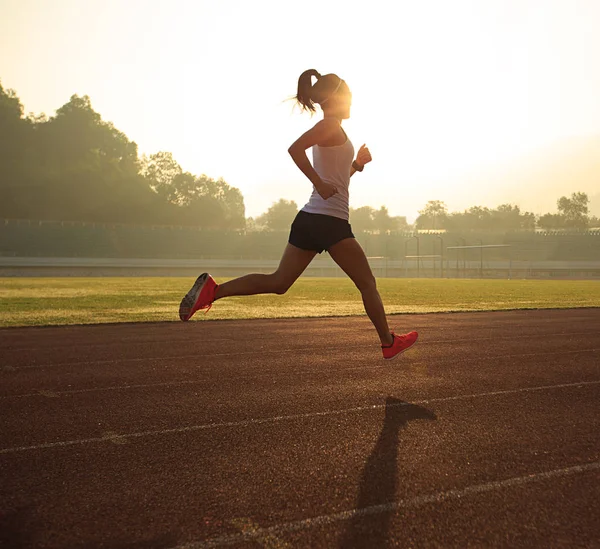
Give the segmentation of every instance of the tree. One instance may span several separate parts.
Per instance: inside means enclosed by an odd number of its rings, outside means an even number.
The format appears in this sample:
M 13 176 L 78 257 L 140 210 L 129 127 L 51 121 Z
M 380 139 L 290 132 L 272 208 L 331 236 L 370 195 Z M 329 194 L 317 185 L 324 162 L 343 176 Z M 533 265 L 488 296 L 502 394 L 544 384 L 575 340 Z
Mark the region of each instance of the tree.
M 195 176 L 189 172 L 184 172 L 179 164 L 174 159 L 172 153 L 162 151 L 148 156 L 143 156 L 141 164 L 141 172 L 151 189 L 171 204 L 180 207 L 179 211 L 175 212 L 178 223 L 192 224 L 208 228 L 235 229 L 241 229 L 245 227 L 245 208 L 242 194 L 238 189 L 230 186 L 222 178 L 215 180 L 205 175 Z
M 255 221 L 258 226 L 263 226 L 272 231 L 280 231 L 287 230 L 298 212 L 298 208 L 295 201 L 289 201 L 281 198 L 278 202 L 273 203 L 271 207 L 265 213 L 258 217 L 257 217 Z
M 390 216 L 387 207 L 381 205 L 380 209 L 373 212 L 373 224 L 375 229 L 381 234 L 387 234 L 390 232 L 405 229 L 408 225 L 406 221 L 406 217 L 399 216 L 395 217 Z
M 465 216 L 467 223 L 469 229 L 489 229 L 491 226 L 491 219 L 492 215 L 490 209 L 486 207 L 478 206 L 474 206 L 465 211 Z
M 222 200 L 225 216 L 225 227 L 229 229 L 245 229 L 245 207 L 243 195 L 238 188 L 230 186 L 221 179 L 220 180 L 224 188 Z
M 535 228 L 535 215 L 530 212 L 521 213 L 519 206 L 508 204 L 499 205 L 495 210 L 491 210 L 491 229 L 516 230 L 522 229 L 531 230 Z
M 380 209 L 375 211 L 373 217 L 374 226 L 377 232 L 381 234 L 386 234 L 393 229 L 393 222 L 389 214 L 387 207 L 381 205 Z
M 503 204 L 494 209 L 481 206 L 474 206 L 462 212 L 454 212 L 448 215 L 445 221 L 445 228 L 449 230 L 465 230 L 469 231 L 476 230 L 494 231 L 521 230 L 531 230 L 535 228 L 535 214 L 528 212 L 522 213 L 517 205 Z
M 393 230 L 396 231 L 404 231 L 408 229 L 409 227 L 406 216 L 396 216 L 392 218 L 394 221 L 394 226 Z
M 177 177 L 182 175 L 183 171 L 181 167 L 174 159 L 171 152 L 160 151 L 149 156 L 143 155 L 140 163 L 140 173 L 146 180 L 151 189 L 158 194 L 162 196 L 171 203 L 177 203 L 178 199 L 176 190 L 173 185 Z
M 565 228 L 565 217 L 559 214 L 554 214 L 548 213 L 539 217 L 537 223 L 539 228 L 546 230 L 552 230 L 561 229 Z
M 7 89 L 5 90 L 0 81 L 0 122 L 5 123 L 6 120 L 11 120 L 16 121 L 22 119 L 23 113 L 23 107 L 14 89 Z
M 74 95 L 49 118 L 44 115 L 23 117 L 23 108 L 14 91 L 6 90 L 0 85 L 0 215 L 33 219 L 50 219 L 79 221 L 187 224 L 220 229 L 241 229 L 245 227 L 245 210 L 243 198 L 239 190 L 230 186 L 223 179 L 215 180 L 205 175 L 198 177 L 188 172 L 184 172 L 171 153 L 162 151 L 139 160 L 136 144 L 94 110 L 89 97 Z
M 32 125 L 29 120 L 23 118 L 23 107 L 14 90 L 5 90 L 0 82 L 0 215 L 14 215 L 21 212 L 20 204 L 24 198 L 22 188 L 30 163 L 30 142 L 32 130 Z
M 448 213 L 446 204 L 442 201 L 436 200 L 428 201 L 424 208 L 418 212 L 419 215 L 415 223 L 417 229 L 440 229 L 445 228 Z
M 103 121 L 100 115 L 92 107 L 90 97 L 73 95 L 68 102 L 56 111 L 56 115 L 47 120 L 35 123 L 33 145 L 36 161 L 29 175 L 29 217 L 89 221 L 123 221 L 139 217 L 144 206 L 147 202 L 149 190 L 139 175 L 137 145 L 131 141 L 111 123 Z
M 438 200 L 432 200 L 428 201 L 423 210 L 419 211 L 419 214 L 424 215 L 431 217 L 440 216 L 444 216 L 448 213 L 446 204 L 442 201 Z
M 570 198 L 564 196 L 558 199 L 557 204 L 559 214 L 563 216 L 565 220 L 565 226 L 571 228 L 586 228 L 588 225 L 588 207 L 589 199 L 587 194 L 583 192 L 572 193 Z
M 585 229 L 590 223 L 588 206 L 589 198 L 587 194 L 583 192 L 576 192 L 571 194 L 570 198 L 565 196 L 561 197 L 557 200 L 557 207 L 559 213 L 555 214 L 550 213 L 540 216 L 537 223 L 540 228 L 547 229 Z
M 353 231 L 357 233 L 368 233 L 377 232 L 382 234 L 394 231 L 405 230 L 408 226 L 405 216 L 400 216 L 394 217 L 390 216 L 387 207 L 381 206 L 378 211 L 369 206 L 366 206 L 355 209 L 350 209 L 350 221 Z
M 369 206 L 364 206 L 356 209 L 350 208 L 349 220 L 352 226 L 353 231 L 358 233 L 371 232 L 374 230 L 374 214 L 375 210 Z
M 230 186 L 221 178 L 215 180 L 205 175 L 195 178 L 194 188 L 188 190 L 187 196 L 190 208 L 202 213 L 203 217 L 198 219 L 196 224 L 206 224 L 207 220 L 212 219 L 210 227 L 226 229 L 245 229 L 245 207 L 243 197 L 239 189 Z
M 259 225 L 254 217 L 248 217 L 250 218 L 246 218 L 246 225 L 245 227 L 247 232 L 257 232 L 261 230 L 262 226 Z

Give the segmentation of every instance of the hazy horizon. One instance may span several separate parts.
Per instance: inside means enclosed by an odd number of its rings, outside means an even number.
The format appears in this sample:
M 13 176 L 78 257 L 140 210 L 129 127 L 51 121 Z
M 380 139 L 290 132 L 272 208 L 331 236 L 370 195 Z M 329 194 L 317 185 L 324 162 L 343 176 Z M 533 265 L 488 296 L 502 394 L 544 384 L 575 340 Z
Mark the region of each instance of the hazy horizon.
M 411 222 L 427 200 L 444 200 L 453 211 L 473 205 L 493 206 L 510 201 L 537 213 L 549 212 L 559 195 L 582 190 L 593 196 L 600 189 L 587 174 L 596 173 L 593 159 L 578 179 L 556 181 L 543 194 L 537 186 L 528 198 L 522 175 L 480 183 L 477 173 L 510 173 L 513 167 L 547 149 L 550 166 L 558 144 L 580 140 L 600 143 L 600 36 L 594 28 L 600 17 L 600 3 L 592 1 L 458 1 L 400 2 L 390 10 L 388 2 L 358 3 L 335 1 L 320 4 L 318 18 L 292 4 L 265 1 L 216 5 L 207 2 L 93 1 L 58 0 L 52 4 L 33 0 L 3 0 L 0 5 L 0 78 L 4 87 L 15 89 L 27 112 L 52 114 L 74 94 L 90 95 L 94 109 L 138 144 L 140 154 L 169 150 L 186 171 L 222 178 L 243 192 L 248 217 L 258 216 L 281 197 L 304 205 L 311 186 L 287 155 L 287 146 L 318 119 L 299 114 L 286 99 L 294 94 L 298 75 L 307 68 L 337 73 L 348 81 L 354 96 L 352 118 L 344 124 L 356 148 L 367 142 L 375 161 L 351 181 L 351 206 L 386 206 L 392 215 L 406 216 Z M 600 197 L 592 200 L 592 210 L 600 214 Z M 318 27 L 344 30 L 319 34 Z M 539 196 L 540 212 L 530 207 Z

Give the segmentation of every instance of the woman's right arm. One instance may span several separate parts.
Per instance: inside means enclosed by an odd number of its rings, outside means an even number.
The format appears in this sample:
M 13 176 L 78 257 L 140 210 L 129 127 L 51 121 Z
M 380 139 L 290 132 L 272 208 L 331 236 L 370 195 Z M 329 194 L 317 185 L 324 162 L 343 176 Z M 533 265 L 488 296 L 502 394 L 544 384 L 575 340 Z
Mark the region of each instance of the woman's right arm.
M 339 129 L 339 124 L 334 120 L 322 120 L 301 136 L 287 150 L 298 167 L 306 176 L 311 181 L 322 198 L 327 199 L 338 192 L 337 188 L 333 185 L 322 181 L 307 157 L 306 150 L 311 147 L 320 143 L 327 142 Z

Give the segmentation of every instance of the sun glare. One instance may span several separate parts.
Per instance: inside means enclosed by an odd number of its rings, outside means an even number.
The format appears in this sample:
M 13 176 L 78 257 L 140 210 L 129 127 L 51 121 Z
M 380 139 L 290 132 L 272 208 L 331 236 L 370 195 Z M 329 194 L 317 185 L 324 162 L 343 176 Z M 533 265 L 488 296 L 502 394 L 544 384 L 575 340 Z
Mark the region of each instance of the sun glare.
M 598 133 L 600 126 L 600 77 L 595 69 L 600 44 L 594 23 L 600 13 L 592 2 L 571 10 L 568 3 L 513 0 L 482 2 L 472 0 L 402 3 L 375 2 L 363 11 L 362 4 L 329 2 L 320 7 L 318 24 L 343 29 L 338 33 L 323 33 L 318 40 L 307 40 L 309 22 L 300 24 L 302 15 L 278 2 L 235 2 L 235 9 L 221 9 L 208 2 L 144 2 L 145 10 L 122 10 L 120 1 L 106 0 L 89 30 L 76 23 L 83 13 L 72 0 L 64 0 L 55 13 L 34 11 L 15 15 L 38 41 L 14 31 L 20 25 L 0 26 L 0 34 L 20 51 L 21 64 L 5 63 L 3 85 L 17 89 L 28 111 L 52 113 L 74 93 L 89 94 L 96 109 L 138 144 L 141 152 L 171 151 L 185 170 L 224 178 L 243 192 L 249 216 L 258 214 L 280 197 L 305 201 L 310 185 L 288 158 L 287 146 L 318 119 L 292 113 L 291 103 L 283 101 L 295 93 L 298 75 L 308 68 L 337 73 L 348 82 L 353 94 L 352 116 L 346 126 L 356 147 L 367 142 L 375 160 L 353 184 L 352 200 L 356 204 L 388 205 L 392 213 L 412 215 L 428 199 L 464 196 L 483 201 L 487 196 L 481 186 L 474 186 L 461 176 L 491 166 L 508 165 L 515 157 L 570 135 Z M 53 40 L 55 26 L 66 40 Z M 31 70 L 39 60 L 45 61 L 40 70 Z M 266 14 L 281 18 L 274 26 Z M 61 59 L 48 70 L 50 59 Z M 65 45 L 77 42 L 77 51 Z

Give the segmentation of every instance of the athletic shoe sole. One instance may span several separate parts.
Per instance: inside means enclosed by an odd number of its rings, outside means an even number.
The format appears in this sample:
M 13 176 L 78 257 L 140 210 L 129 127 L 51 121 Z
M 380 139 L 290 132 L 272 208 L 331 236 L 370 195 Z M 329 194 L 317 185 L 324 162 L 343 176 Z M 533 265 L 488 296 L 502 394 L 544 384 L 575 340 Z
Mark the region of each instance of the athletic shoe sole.
M 413 348 L 417 343 L 419 337 L 417 334 L 417 338 L 411 346 L 404 349 L 392 357 L 388 358 L 384 357 L 384 360 L 390 361 L 395 359 L 401 355 L 403 353 Z
M 208 279 L 208 273 L 202 273 L 196 280 L 193 286 L 182 300 L 179 309 L 179 316 L 182 321 L 188 321 L 191 316 L 191 312 L 196 303 L 204 285 Z

